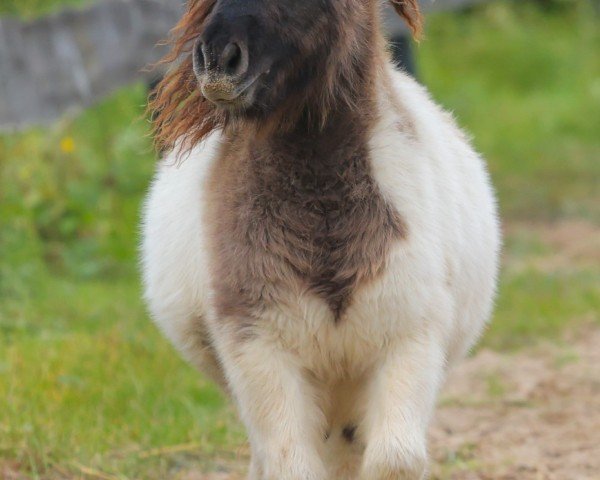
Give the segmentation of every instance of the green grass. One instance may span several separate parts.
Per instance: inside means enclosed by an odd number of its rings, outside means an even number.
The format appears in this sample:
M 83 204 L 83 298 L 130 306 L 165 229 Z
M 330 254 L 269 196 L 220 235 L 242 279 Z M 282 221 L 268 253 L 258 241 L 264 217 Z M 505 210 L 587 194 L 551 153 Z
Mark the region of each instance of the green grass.
M 45 467 L 57 461 L 69 470 L 77 470 L 70 462 L 77 461 L 96 468 L 138 478 L 163 478 L 171 464 L 160 465 L 161 457 L 136 462 L 139 455 L 154 447 L 194 443 L 197 450 L 209 455 L 240 440 L 240 429 L 233 421 L 233 414 L 214 387 L 186 367 L 146 320 L 136 284 L 130 280 L 107 283 L 90 281 L 80 285 L 60 279 L 48 280 L 51 284 L 37 292 L 35 303 L 12 311 L 13 320 L 2 327 L 4 348 L 0 368 L 0 420 L 2 456 L 19 460 L 25 470 L 42 472 Z
M 91 0 L 0 0 L 0 15 L 8 14 L 28 18 L 37 17 L 47 13 L 51 13 L 67 6 L 77 7 L 94 2 Z
M 155 164 L 147 124 L 142 118 L 145 90 L 134 85 L 74 120 L 65 120 L 51 128 L 0 137 L 0 473 L 3 461 L 17 464 L 27 478 L 58 478 L 61 471 L 71 478 L 94 477 L 82 474 L 82 465 L 120 478 L 164 479 L 174 471 L 201 464 L 243 442 L 243 436 L 232 411 L 215 388 L 182 361 L 149 321 L 140 299 L 136 262 L 137 228 L 140 203 Z M 420 75 L 436 97 L 473 133 L 478 149 L 488 158 L 506 223 L 577 219 L 600 224 L 600 138 L 600 70 L 598 20 L 584 2 L 575 2 L 573 7 L 549 14 L 527 5 L 493 4 L 464 15 L 440 15 L 430 18 L 427 38 L 419 48 Z M 482 344 L 498 349 L 521 348 L 541 338 L 558 339 L 564 331 L 598 319 L 600 304 L 600 271 L 592 259 L 563 267 L 541 268 L 539 260 L 556 253 L 556 248 L 534 227 L 525 235 L 514 233 L 507 240 L 507 252 L 495 319 Z M 0 1 L 0 11 L 31 16 L 65 2 Z M 179 453 L 150 450 L 174 445 L 190 445 Z M 498 385 L 491 381 L 490 388 L 501 393 Z
M 553 219 L 577 214 L 600 222 L 600 141 L 599 137 L 600 111 L 600 31 L 598 19 L 587 2 L 573 2 L 577 7 L 552 15 L 542 15 L 527 2 L 518 9 L 500 1 L 480 10 L 479 15 L 459 16 L 449 21 L 446 15 L 431 20 L 426 40 L 421 47 L 422 77 L 437 98 L 456 113 L 460 121 L 474 136 L 476 146 L 485 154 L 499 192 L 504 217 Z

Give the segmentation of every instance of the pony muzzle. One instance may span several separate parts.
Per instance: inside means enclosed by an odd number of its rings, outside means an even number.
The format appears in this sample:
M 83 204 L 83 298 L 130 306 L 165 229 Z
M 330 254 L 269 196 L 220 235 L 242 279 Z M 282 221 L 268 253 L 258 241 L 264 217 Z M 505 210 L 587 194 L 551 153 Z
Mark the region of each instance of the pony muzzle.
M 233 81 L 233 79 L 227 76 L 219 76 L 207 79 L 200 78 L 200 87 L 202 95 L 208 100 L 216 104 L 233 102 L 238 99 L 241 93 L 237 83 Z
M 234 103 L 243 92 L 246 74 L 248 70 L 248 54 L 246 45 L 236 42 L 226 42 L 220 41 L 209 42 L 199 39 L 194 47 L 193 58 L 193 67 L 200 86 L 201 92 L 206 99 L 217 104 Z

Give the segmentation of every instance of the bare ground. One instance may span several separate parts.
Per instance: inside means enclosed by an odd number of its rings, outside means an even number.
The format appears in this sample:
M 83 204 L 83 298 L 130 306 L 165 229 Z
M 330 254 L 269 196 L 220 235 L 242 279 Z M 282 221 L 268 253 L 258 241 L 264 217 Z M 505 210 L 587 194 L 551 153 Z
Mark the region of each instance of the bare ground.
M 483 351 L 473 358 L 469 359 L 455 372 L 449 382 L 431 432 L 432 452 L 436 464 L 433 468 L 434 478 L 460 480 L 600 480 L 600 330 L 591 328 L 574 338 L 568 339 L 562 347 L 543 346 L 514 355 L 504 355 L 489 351 Z
M 560 270 L 571 270 L 577 267 L 598 267 L 600 263 L 600 225 L 589 221 L 578 219 L 571 219 L 550 223 L 512 222 L 505 226 L 505 237 L 535 239 L 545 247 L 544 251 L 519 257 L 506 252 L 503 261 L 504 267 L 513 270 L 521 270 L 525 268 L 531 268 L 543 272 L 554 272 Z

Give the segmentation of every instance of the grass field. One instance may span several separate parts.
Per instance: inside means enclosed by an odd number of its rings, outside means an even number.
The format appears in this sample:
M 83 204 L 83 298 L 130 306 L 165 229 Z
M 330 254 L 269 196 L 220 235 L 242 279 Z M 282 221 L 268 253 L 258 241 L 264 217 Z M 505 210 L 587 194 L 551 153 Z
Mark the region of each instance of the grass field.
M 231 409 L 214 387 L 181 361 L 149 321 L 141 303 L 136 260 L 139 206 L 153 169 L 154 160 L 147 122 L 142 119 L 145 89 L 137 86 L 126 89 L 75 119 L 63 121 L 49 129 L 0 136 L 0 477 L 4 468 L 21 472 L 22 478 L 164 479 L 171 472 L 233 456 L 245 438 Z M 590 6 L 581 0 L 546 12 L 528 4 L 497 3 L 463 14 L 432 16 L 425 39 L 418 48 L 420 75 L 439 101 L 454 112 L 489 161 L 507 230 L 505 263 L 496 315 L 483 344 L 500 351 L 526 347 L 543 337 L 560 341 L 564 332 L 588 323 L 600 323 L 600 246 L 597 242 L 600 218 L 600 28 Z M 32 16 L 64 2 L 0 0 L 0 11 Z

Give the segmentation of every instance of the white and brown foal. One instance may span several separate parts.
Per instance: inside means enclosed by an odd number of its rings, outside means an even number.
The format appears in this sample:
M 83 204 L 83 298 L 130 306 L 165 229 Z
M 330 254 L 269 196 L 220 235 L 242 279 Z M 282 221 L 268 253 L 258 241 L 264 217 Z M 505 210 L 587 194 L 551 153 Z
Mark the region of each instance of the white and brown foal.
M 146 298 L 155 321 L 189 361 L 220 384 L 235 401 L 248 432 L 252 450 L 251 480 L 417 480 L 427 476 L 426 434 L 439 390 L 449 369 L 475 342 L 490 316 L 495 290 L 500 239 L 495 202 L 485 166 L 451 117 L 434 104 L 422 86 L 390 65 L 380 29 L 377 0 L 191 0 L 188 12 L 174 32 L 172 60 L 178 61 L 152 100 L 159 146 L 168 153 L 160 163 L 145 207 L 143 257 Z M 416 0 L 395 1 L 395 8 L 417 32 L 421 24 Z

